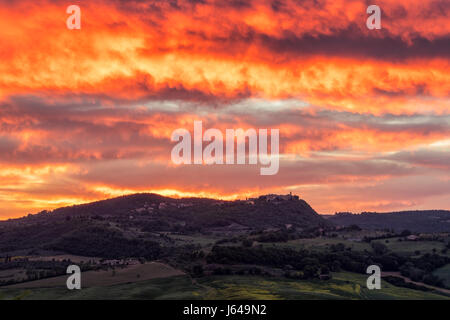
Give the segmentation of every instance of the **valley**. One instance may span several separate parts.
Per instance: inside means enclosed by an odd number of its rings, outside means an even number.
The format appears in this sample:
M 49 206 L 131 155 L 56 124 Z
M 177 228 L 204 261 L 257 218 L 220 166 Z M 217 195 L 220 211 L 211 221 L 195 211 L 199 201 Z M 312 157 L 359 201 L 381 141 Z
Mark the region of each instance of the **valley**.
M 448 282 L 450 261 L 450 233 L 442 231 L 442 226 L 435 232 L 417 232 L 370 228 L 362 228 L 356 224 L 339 224 L 316 213 L 304 200 L 290 196 L 263 196 L 255 199 L 231 201 L 192 198 L 174 199 L 152 194 L 138 194 L 81 205 L 63 208 L 17 219 L 0 222 L 0 299 L 279 299 L 450 299 Z M 370 290 L 366 288 L 366 267 L 371 264 L 379 265 L 383 271 L 382 290 Z M 82 289 L 70 291 L 65 287 L 66 269 L 69 264 L 79 265 L 82 271 Z

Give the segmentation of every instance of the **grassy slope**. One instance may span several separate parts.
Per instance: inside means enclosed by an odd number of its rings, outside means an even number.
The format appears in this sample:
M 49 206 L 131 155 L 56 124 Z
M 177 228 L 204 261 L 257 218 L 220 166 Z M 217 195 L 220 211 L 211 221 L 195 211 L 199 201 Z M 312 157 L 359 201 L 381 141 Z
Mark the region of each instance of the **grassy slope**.
M 83 288 L 94 287 L 102 287 L 115 285 L 124 283 L 128 283 L 148 280 L 156 278 L 164 278 L 183 274 L 184 273 L 164 264 L 155 262 L 150 262 L 143 264 L 131 265 L 124 268 L 116 268 L 113 273 L 113 270 L 89 271 L 83 272 L 82 277 L 82 284 Z M 64 275 L 64 276 L 53 277 L 39 280 L 26 282 L 8 286 L 8 288 L 17 288 L 21 289 L 30 288 L 40 288 L 65 287 L 67 278 L 68 276 Z
M 316 237 L 318 238 L 293 240 L 283 243 L 261 243 L 265 246 L 270 246 L 289 247 L 295 249 L 305 249 L 321 251 L 325 251 L 329 249 L 331 245 L 341 243 L 355 251 L 363 251 L 365 250 L 372 251 L 371 244 L 364 242 L 357 242 L 338 238 Z M 380 242 L 387 246 L 390 251 L 404 255 L 415 255 L 414 253 L 418 250 L 422 255 L 426 253 L 433 253 L 433 249 L 436 249 L 437 254 L 450 256 L 450 249 L 445 255 L 440 251 L 445 248 L 445 244 L 437 241 L 403 241 L 399 242 L 397 238 L 390 238 L 386 243 L 386 239 L 374 240 L 372 242 Z
M 335 244 L 342 243 L 356 251 L 363 251 L 364 249 L 371 250 L 370 244 L 363 242 L 357 242 L 346 240 L 339 238 L 313 238 L 311 239 L 299 239 L 293 240 L 286 242 L 275 243 L 275 246 L 282 247 L 288 247 L 294 249 L 307 249 L 311 250 L 324 251 L 328 250 L 330 246 Z M 273 243 L 261 243 L 265 246 L 273 246 Z
M 434 271 L 433 274 L 443 279 L 444 279 L 445 285 L 450 288 L 450 264 L 447 265 Z
M 395 287 L 383 281 L 381 290 L 369 290 L 365 288 L 366 276 L 349 273 L 335 273 L 332 281 L 298 281 L 281 278 L 268 278 L 248 276 L 218 276 L 201 278 L 193 281 L 188 276 L 178 276 L 103 287 L 88 288 L 77 291 L 69 291 L 63 288 L 15 289 L 0 289 L 0 298 L 7 299 L 450 299 L 447 297 L 436 294 Z
M 194 285 L 189 277 L 185 276 L 177 276 L 171 277 L 116 285 L 105 287 L 86 288 L 79 290 L 70 291 L 62 287 L 56 288 L 17 289 L 0 289 L 0 299 L 20 299 L 43 300 L 70 299 L 85 299 L 89 300 L 102 299 L 198 299 L 203 289 L 199 285 Z
M 287 279 L 279 278 L 239 277 L 233 277 L 209 278 L 201 282 L 215 289 L 208 292 L 207 299 L 445 299 L 446 297 L 436 294 L 395 287 L 383 281 L 381 290 L 369 290 L 365 287 L 367 278 L 363 275 L 348 273 L 335 273 L 332 281 L 295 281 Z
M 445 244 L 441 242 L 435 241 L 403 241 L 399 242 L 397 238 L 391 238 L 387 244 L 385 240 L 375 240 L 375 242 L 380 242 L 386 245 L 388 249 L 396 253 L 403 254 L 412 254 L 416 251 L 420 251 L 421 254 L 428 253 L 432 253 L 435 248 L 437 253 L 442 255 L 441 250 L 445 248 Z M 450 255 L 449 251 L 446 255 Z

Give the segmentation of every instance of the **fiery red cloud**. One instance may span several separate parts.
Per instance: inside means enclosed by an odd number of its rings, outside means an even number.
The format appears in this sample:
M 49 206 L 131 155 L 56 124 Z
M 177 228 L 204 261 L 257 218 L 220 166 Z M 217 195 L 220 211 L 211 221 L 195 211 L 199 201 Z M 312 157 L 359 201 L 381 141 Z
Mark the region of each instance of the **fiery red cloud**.
M 73 1 L 82 8 L 82 30 L 67 30 L 66 1 L 0 1 L 0 218 L 19 216 L 25 213 L 127 193 L 148 191 L 179 195 L 237 198 L 264 192 L 297 192 L 321 212 L 345 210 L 383 210 L 411 208 L 449 208 L 450 84 L 450 3 L 445 0 L 377 0 L 382 10 L 382 30 L 366 29 L 366 0 L 277 1 L 260 0 L 246 1 Z M 173 166 L 170 160 L 171 132 L 179 127 L 192 130 L 193 120 L 202 120 L 207 128 L 280 128 L 280 173 L 272 177 L 261 177 L 253 166 Z

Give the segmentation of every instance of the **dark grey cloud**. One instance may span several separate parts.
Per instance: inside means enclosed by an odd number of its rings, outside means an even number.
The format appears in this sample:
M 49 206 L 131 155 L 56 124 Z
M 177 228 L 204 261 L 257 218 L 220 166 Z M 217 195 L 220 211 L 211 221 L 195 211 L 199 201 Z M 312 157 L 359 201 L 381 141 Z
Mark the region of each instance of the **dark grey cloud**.
M 442 170 L 449 172 L 450 168 L 450 150 L 438 150 L 430 148 L 423 148 L 418 150 L 412 151 L 401 151 L 383 158 L 387 159 L 401 163 L 407 164 L 411 166 L 418 166 L 432 168 Z
M 280 38 L 262 34 L 254 35 L 254 39 L 264 47 L 274 52 L 279 52 L 288 59 L 292 59 L 307 56 L 313 56 L 318 54 L 326 56 L 339 56 L 359 58 L 366 58 L 396 61 L 413 58 L 446 58 L 450 57 L 450 34 L 442 37 L 431 40 L 421 37 L 414 38 L 411 43 L 397 36 L 390 35 L 387 30 L 382 36 L 367 34 L 363 34 L 358 26 L 352 25 L 344 30 L 337 30 L 330 35 L 319 34 L 298 36 L 293 33 L 286 32 L 284 37 Z

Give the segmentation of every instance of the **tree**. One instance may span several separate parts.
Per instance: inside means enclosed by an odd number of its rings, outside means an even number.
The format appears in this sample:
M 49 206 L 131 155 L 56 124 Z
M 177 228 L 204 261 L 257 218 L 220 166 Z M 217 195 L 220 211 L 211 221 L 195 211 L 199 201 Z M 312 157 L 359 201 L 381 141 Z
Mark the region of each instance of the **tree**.
M 318 277 L 319 269 L 317 266 L 318 265 L 307 265 L 303 270 L 303 272 L 305 276 L 305 278 L 314 278 Z
M 400 235 L 403 237 L 407 237 L 407 236 L 411 235 L 411 231 L 410 231 L 406 229 L 407 230 L 403 230 Z
M 330 272 L 329 268 L 325 265 L 323 266 L 321 266 L 321 274 L 329 274 Z
M 203 267 L 202 265 L 195 265 L 192 270 L 194 276 L 203 276 L 204 272 Z
M 387 253 L 388 249 L 387 246 L 382 243 L 378 242 L 373 242 L 372 241 L 371 246 L 375 254 L 379 255 L 383 255 L 383 254 Z
M 434 286 L 442 287 L 443 285 L 443 280 L 438 277 L 432 274 L 428 274 L 423 277 L 423 282 L 426 284 Z
M 252 247 L 253 245 L 253 241 L 248 239 L 246 239 L 242 241 L 242 245 L 245 247 Z

